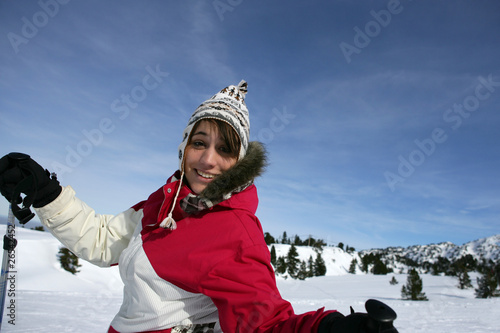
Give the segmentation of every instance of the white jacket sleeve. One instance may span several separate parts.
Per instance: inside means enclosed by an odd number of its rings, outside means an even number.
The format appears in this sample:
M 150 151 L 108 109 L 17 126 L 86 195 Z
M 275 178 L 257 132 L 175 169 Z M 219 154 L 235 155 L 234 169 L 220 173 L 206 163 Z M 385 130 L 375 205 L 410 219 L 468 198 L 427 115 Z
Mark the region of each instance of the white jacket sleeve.
M 68 185 L 55 200 L 49 204 L 35 210 L 41 221 L 51 232 L 54 236 L 77 256 L 99 266 L 110 266 L 117 263 L 121 252 L 127 247 L 135 229 L 142 219 L 142 210 L 137 211 L 132 208 L 117 215 L 97 215 L 94 210 L 75 196 L 75 191 Z

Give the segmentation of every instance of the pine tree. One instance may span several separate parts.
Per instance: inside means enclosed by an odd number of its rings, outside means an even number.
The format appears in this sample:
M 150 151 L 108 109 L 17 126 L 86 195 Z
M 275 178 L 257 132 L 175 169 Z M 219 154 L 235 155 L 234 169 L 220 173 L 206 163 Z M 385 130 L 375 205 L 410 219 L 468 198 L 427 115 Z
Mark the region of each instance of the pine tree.
M 483 277 L 477 277 L 477 283 L 478 287 L 475 291 L 476 298 L 486 298 L 491 297 L 492 293 L 490 287 L 489 287 L 487 279 L 485 275 L 481 276 Z
M 368 269 L 370 262 L 370 258 L 371 254 L 367 254 L 363 256 L 361 256 L 361 271 L 367 273 L 368 273 Z
M 296 247 L 292 244 L 287 255 L 286 265 L 287 267 L 287 271 L 292 278 L 296 278 L 298 273 L 300 262 L 299 258 L 297 257 L 299 256 Z
M 316 241 L 310 234 L 309 236 L 303 243 L 304 245 L 309 246 L 315 246 L 313 245 L 317 242 Z
M 281 243 L 284 244 L 288 244 L 291 242 L 288 239 L 286 231 L 284 231 L 282 237 Z
M 314 275 L 314 260 L 312 256 L 313 255 L 311 255 L 308 260 L 308 277 L 313 277 Z
M 388 267 L 387 266 L 380 258 L 380 256 L 377 256 L 374 262 L 374 265 L 372 269 L 372 273 L 376 275 L 386 275 L 389 271 Z
M 271 263 L 274 268 L 276 268 L 277 260 L 276 255 L 276 251 L 274 245 L 272 245 L 270 253 L 271 259 Z
M 473 271 L 477 269 L 478 261 L 478 260 L 474 258 L 471 254 L 466 254 L 468 255 L 463 256 L 456 260 L 452 263 L 452 268 L 456 271 L 458 272 L 464 270 L 464 269 L 468 271 Z
M 266 232 L 265 235 L 264 239 L 265 239 L 266 244 L 269 245 L 276 243 L 276 240 L 275 239 L 270 233 Z
M 348 273 L 353 274 L 355 274 L 356 273 L 357 259 L 353 258 L 350 264 L 350 265 Z
M 276 270 L 275 268 L 276 273 L 281 274 L 285 274 L 287 269 L 287 267 L 285 259 L 283 256 L 279 256 L 276 263 Z
M 308 274 L 307 265 L 305 261 L 301 261 L 299 269 L 297 273 L 296 278 L 300 280 L 305 280 L 308 276 Z
M 361 257 L 361 270 L 364 272 L 368 273 L 368 271 L 370 267 L 370 265 L 374 265 L 377 261 L 381 261 L 380 260 L 381 255 L 379 254 L 370 253 Z
M 321 239 L 317 239 L 312 245 L 314 248 L 315 252 L 318 252 L 316 253 L 323 251 L 323 246 L 324 246 L 328 245 Z
M 423 287 L 423 283 L 418 273 L 415 269 L 411 269 L 409 272 L 406 285 L 403 285 L 401 292 L 403 299 L 410 300 L 428 300 L 426 296 L 422 291 Z
M 434 275 L 440 275 L 441 273 L 445 273 L 445 275 L 453 275 L 453 271 L 451 263 L 449 259 L 447 258 L 442 257 L 438 257 L 436 261 L 432 264 L 431 269 L 431 274 Z
M 396 276 L 392 276 L 392 278 L 389 283 L 392 285 L 395 285 L 399 283 L 395 277 Z
M 472 286 L 470 278 L 466 269 L 463 269 L 457 273 L 458 281 L 458 286 L 461 290 L 462 289 L 472 288 Z
M 477 278 L 478 287 L 475 291 L 476 298 L 486 298 L 493 297 L 497 296 L 496 290 L 498 283 L 495 273 L 493 269 L 487 269 L 482 276 Z
M 316 259 L 314 263 L 314 276 L 322 276 L 326 275 L 326 271 L 327 271 L 325 262 L 324 261 L 320 253 L 317 253 L 317 255 Z
M 82 266 L 78 264 L 78 257 L 71 252 L 67 248 L 63 247 L 59 249 L 58 256 L 62 268 L 67 271 L 75 275 L 75 274 L 79 272 L 78 268 Z

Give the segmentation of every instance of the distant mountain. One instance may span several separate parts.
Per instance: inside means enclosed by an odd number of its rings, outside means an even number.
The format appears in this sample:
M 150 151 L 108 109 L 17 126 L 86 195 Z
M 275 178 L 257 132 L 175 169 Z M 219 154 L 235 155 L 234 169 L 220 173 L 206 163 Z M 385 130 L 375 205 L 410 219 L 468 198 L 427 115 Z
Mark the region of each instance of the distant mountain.
M 458 246 L 450 242 L 445 242 L 437 244 L 423 245 L 417 245 L 406 247 L 390 247 L 382 249 L 376 249 L 346 252 L 342 249 L 338 247 L 324 246 L 321 253 L 326 264 L 327 270 L 326 275 L 341 275 L 348 274 L 349 268 L 352 260 L 356 260 L 357 264 L 356 274 L 362 273 L 362 258 L 370 254 L 377 257 L 386 265 L 388 269 L 398 273 L 406 273 L 409 267 L 419 267 L 423 271 L 429 271 L 433 264 L 445 262 L 453 263 L 459 259 L 468 255 L 479 264 L 484 261 L 493 261 L 496 265 L 500 264 L 500 234 L 497 235 L 469 242 L 463 245 Z M 307 261 L 310 256 L 315 257 L 318 250 L 307 246 L 296 246 L 300 260 Z M 279 244 L 273 244 L 268 247 L 275 246 L 277 256 L 286 256 L 291 245 Z M 368 268 L 369 273 L 374 265 L 372 261 Z
M 458 246 L 450 242 L 445 242 L 437 244 L 409 246 L 405 248 L 401 247 L 391 247 L 384 249 L 375 249 L 359 252 L 361 257 L 368 254 L 379 255 L 382 261 L 390 268 L 397 272 L 406 270 L 409 266 L 423 267 L 427 269 L 433 265 L 446 263 L 448 262 L 452 263 L 466 256 L 475 260 L 478 264 L 491 261 L 497 265 L 500 263 L 500 235 L 496 235 L 480 239 Z
M 391 247 L 384 249 L 374 249 L 360 252 L 361 256 L 370 253 L 377 254 L 381 254 L 387 259 L 398 257 L 402 257 L 410 259 L 419 264 L 426 262 L 433 263 L 440 257 L 453 261 L 461 257 L 469 254 L 479 261 L 484 260 L 490 260 L 497 262 L 500 258 L 500 234 L 497 235 L 469 242 L 463 245 L 458 246 L 450 242 L 445 242 L 437 244 L 423 245 L 416 245 L 404 248 L 402 247 Z

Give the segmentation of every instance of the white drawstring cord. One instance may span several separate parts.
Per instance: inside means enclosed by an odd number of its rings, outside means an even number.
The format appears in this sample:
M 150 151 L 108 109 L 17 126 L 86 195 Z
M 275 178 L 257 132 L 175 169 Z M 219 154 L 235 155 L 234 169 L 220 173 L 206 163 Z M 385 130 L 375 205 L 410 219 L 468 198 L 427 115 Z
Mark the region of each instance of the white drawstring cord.
M 182 183 L 184 175 L 184 171 L 182 171 L 180 179 L 178 188 L 172 204 L 172 207 L 167 217 L 161 222 L 160 227 L 165 228 L 167 228 L 171 230 L 175 230 L 177 227 L 176 221 L 174 220 L 172 215 L 175 207 L 176 202 L 182 186 Z

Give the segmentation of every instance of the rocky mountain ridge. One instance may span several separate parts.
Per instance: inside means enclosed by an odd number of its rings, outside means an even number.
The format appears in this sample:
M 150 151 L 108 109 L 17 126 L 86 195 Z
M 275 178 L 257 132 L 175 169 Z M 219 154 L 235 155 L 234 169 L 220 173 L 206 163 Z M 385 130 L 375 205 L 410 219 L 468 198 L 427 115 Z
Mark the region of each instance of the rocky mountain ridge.
M 296 249 L 300 260 L 307 262 L 310 257 L 315 258 L 319 252 L 325 261 L 327 270 L 326 275 L 342 275 L 354 272 L 358 274 L 370 273 L 379 274 L 386 274 L 383 272 L 407 273 L 410 267 L 415 267 L 422 272 L 446 272 L 451 264 L 467 256 L 466 262 L 475 261 L 469 269 L 476 270 L 479 264 L 486 263 L 491 266 L 496 266 L 500 264 L 500 234 L 468 242 L 459 246 L 449 242 L 425 245 L 417 245 L 406 247 L 392 247 L 357 251 L 350 249 L 346 251 L 338 246 L 323 246 L 321 251 L 314 247 L 297 245 Z M 291 245 L 275 243 L 269 245 L 270 250 L 274 245 L 277 256 L 286 257 Z M 379 259 L 386 266 L 382 268 L 382 272 L 373 269 Z M 351 267 L 354 260 L 356 268 Z
M 381 261 L 385 263 L 387 267 L 395 272 L 405 272 L 409 266 L 415 267 L 419 267 L 430 270 L 433 266 L 435 270 L 438 264 L 440 268 L 446 270 L 447 263 L 452 263 L 467 257 L 466 261 L 475 260 L 476 264 L 484 264 L 496 266 L 500 263 L 500 234 L 472 241 L 459 246 L 449 242 L 444 242 L 436 244 L 422 245 L 417 245 L 406 247 L 390 247 L 383 249 L 374 249 L 358 252 L 361 257 L 370 254 L 380 256 Z
M 446 242 L 435 244 L 410 246 L 405 248 L 401 247 L 390 247 L 383 249 L 375 249 L 360 251 L 361 255 L 371 253 L 378 254 L 382 254 L 387 258 L 398 256 L 407 258 L 412 260 L 419 264 L 426 262 L 434 263 L 439 257 L 446 258 L 452 261 L 469 254 L 478 260 L 491 260 L 496 263 L 500 260 L 500 234 L 469 242 L 460 246 L 454 244 L 450 242 Z

